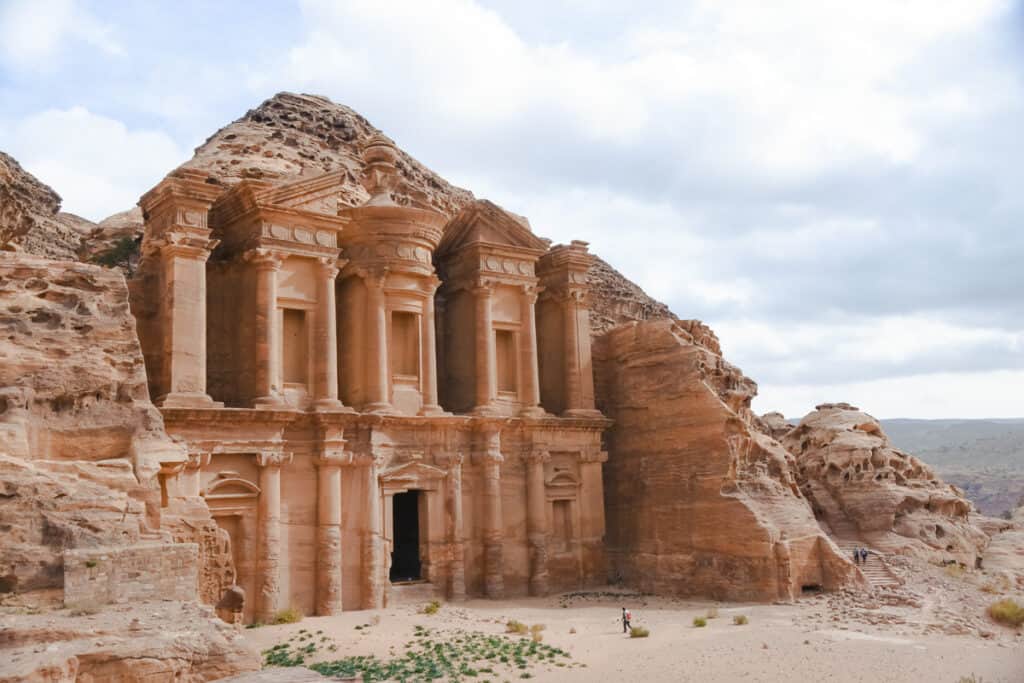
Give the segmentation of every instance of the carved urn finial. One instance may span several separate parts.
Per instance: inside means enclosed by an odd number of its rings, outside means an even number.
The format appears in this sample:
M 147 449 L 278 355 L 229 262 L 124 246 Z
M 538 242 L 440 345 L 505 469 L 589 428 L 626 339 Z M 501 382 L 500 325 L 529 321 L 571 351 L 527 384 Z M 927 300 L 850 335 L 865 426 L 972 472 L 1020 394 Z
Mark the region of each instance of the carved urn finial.
M 397 148 L 389 139 L 379 133 L 369 139 L 362 151 L 362 156 L 365 166 L 361 183 L 371 196 L 366 205 L 387 205 L 394 204 L 390 192 L 396 188 L 400 180 L 396 163 L 398 156 Z

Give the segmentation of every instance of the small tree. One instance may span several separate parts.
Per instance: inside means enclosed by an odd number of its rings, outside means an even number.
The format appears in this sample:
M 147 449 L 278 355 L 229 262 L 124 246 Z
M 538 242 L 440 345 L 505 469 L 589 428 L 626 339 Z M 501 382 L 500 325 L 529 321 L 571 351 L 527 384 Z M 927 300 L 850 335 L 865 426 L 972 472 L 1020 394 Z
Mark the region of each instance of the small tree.
M 111 268 L 120 267 L 125 269 L 128 277 L 132 277 L 134 273 L 133 262 L 139 253 L 140 241 L 131 235 L 118 238 L 110 248 L 94 256 L 92 262 Z

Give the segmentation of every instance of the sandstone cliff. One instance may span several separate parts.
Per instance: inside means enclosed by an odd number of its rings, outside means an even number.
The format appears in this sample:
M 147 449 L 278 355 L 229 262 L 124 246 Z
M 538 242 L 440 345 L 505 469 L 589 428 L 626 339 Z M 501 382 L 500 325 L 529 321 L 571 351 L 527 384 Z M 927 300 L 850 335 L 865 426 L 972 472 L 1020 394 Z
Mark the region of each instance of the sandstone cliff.
M 815 513 L 837 538 L 863 541 L 875 548 L 941 560 L 956 560 L 970 568 L 976 565 L 990 537 L 972 521 L 973 506 L 956 487 L 942 482 L 930 467 L 913 456 L 894 447 L 875 418 L 848 404 L 821 404 L 784 436 L 782 442 L 796 458 L 797 474 L 801 489 L 814 506 Z
M 809 585 L 830 589 L 863 583 L 859 574 L 818 527 L 807 502 L 797 487 L 791 456 L 777 442 L 753 428 L 750 404 L 757 385 L 724 360 L 712 331 L 700 322 L 660 320 L 622 325 L 597 339 L 594 349 L 599 405 L 615 422 L 608 435 L 609 458 L 604 471 L 607 520 L 607 547 L 613 570 L 630 585 L 646 591 L 737 600 L 791 599 Z
M 123 277 L 116 271 L 69 261 L 52 261 L 23 254 L 0 253 L 0 615 L 5 606 L 33 610 L 75 606 L 68 604 L 68 552 L 97 552 L 101 557 L 139 548 L 141 571 L 155 571 L 144 563 L 159 562 L 167 552 L 191 554 L 192 568 L 183 574 L 184 594 L 212 599 L 231 581 L 230 554 L 201 500 L 187 509 L 162 509 L 160 470 L 182 465 L 188 453 L 165 434 L 161 415 L 149 401 L 144 367 Z M 9 637 L 0 641 L 0 661 L 21 667 L 8 679 L 8 666 L 0 666 L 0 680 L 72 680 L 89 672 L 97 679 L 138 680 L 151 671 L 167 671 L 178 680 L 206 680 L 206 672 L 232 673 L 257 667 L 258 659 L 241 645 L 215 634 L 217 627 L 205 616 L 197 621 L 195 638 L 220 641 L 199 647 L 192 640 L 171 638 L 161 652 L 146 651 L 161 644 L 125 624 L 114 640 L 97 643 L 87 637 L 97 624 L 66 622 L 53 639 L 67 642 L 44 651 L 24 643 L 45 638 L 9 612 L 2 627 Z M 103 585 L 102 561 L 83 561 L 78 579 Z M 47 612 L 47 619 L 73 619 L 72 611 Z M 198 550 L 186 550 L 171 542 L 197 542 Z M 186 601 L 180 608 L 193 615 L 199 607 Z M 89 610 L 109 610 L 98 597 Z
M 0 250 L 18 250 L 37 255 L 66 260 L 75 259 L 80 243 L 92 226 L 90 222 L 73 215 L 60 213 L 61 198 L 55 191 L 24 170 L 16 160 L 0 151 Z

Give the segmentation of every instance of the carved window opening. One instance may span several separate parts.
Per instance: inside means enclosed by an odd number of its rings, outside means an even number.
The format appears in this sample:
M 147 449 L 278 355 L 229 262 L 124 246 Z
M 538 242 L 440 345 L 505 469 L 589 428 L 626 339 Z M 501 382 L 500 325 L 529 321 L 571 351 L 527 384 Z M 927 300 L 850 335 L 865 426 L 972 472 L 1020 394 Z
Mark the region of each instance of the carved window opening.
M 500 330 L 495 330 L 497 378 L 497 391 L 505 393 L 515 393 L 517 389 L 516 341 L 514 332 L 510 330 Z
M 308 340 L 306 312 L 302 310 L 285 308 L 283 312 L 282 321 L 282 378 L 284 383 L 301 384 L 306 384 L 308 380 Z
M 419 332 L 418 315 L 410 312 L 394 311 L 391 317 L 391 359 L 393 375 L 402 378 L 419 378 Z
M 573 532 L 571 500 L 555 500 L 552 504 L 553 519 L 552 530 L 552 538 L 555 551 L 568 551 L 571 547 Z

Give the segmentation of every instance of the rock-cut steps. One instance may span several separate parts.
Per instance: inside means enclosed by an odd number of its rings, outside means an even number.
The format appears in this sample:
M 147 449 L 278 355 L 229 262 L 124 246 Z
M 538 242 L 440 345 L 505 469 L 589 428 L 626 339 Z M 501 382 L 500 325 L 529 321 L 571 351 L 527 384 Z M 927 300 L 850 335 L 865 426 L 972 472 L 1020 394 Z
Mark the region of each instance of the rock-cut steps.
M 881 588 L 897 586 L 902 583 L 888 565 L 882 555 L 868 546 L 869 553 L 866 562 L 856 564 L 873 588 Z M 844 539 L 833 539 L 847 558 L 852 558 L 854 549 L 867 546 L 863 543 L 856 540 Z

